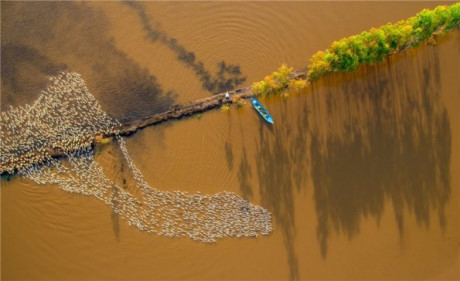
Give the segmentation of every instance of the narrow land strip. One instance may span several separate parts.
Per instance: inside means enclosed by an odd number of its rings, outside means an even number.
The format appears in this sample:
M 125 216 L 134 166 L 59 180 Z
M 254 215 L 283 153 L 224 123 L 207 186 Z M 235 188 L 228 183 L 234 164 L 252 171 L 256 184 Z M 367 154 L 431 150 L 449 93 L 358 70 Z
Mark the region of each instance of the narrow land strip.
M 104 138 L 112 138 L 118 135 L 128 136 L 145 127 L 159 124 L 168 121 L 181 119 L 218 108 L 224 105 L 228 105 L 233 104 L 235 99 L 248 99 L 254 96 L 250 86 L 235 90 L 229 91 L 230 99 L 225 98 L 225 93 L 216 94 L 210 97 L 198 100 L 181 105 L 174 105 L 168 111 L 144 117 L 143 118 L 123 123 L 118 127 L 113 129 L 108 133 L 100 132 L 94 135 L 80 136 L 78 141 L 81 143 L 96 145 L 98 136 L 102 134 Z M 7 159 L 0 163 L 0 174 L 10 174 L 13 170 L 12 175 L 18 170 L 31 164 L 40 164 L 46 159 L 41 156 L 45 154 L 54 158 L 65 157 L 66 153 L 60 145 L 56 145 L 51 147 L 45 147 L 37 151 L 33 151 L 22 155 L 15 159 Z M 290 79 L 306 79 L 306 71 L 295 71 L 290 74 Z

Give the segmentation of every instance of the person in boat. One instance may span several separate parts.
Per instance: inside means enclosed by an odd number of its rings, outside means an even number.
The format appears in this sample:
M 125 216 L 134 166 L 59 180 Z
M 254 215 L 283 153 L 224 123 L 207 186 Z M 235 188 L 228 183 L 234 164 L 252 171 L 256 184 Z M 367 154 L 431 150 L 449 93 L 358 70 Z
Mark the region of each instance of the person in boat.
M 264 118 L 267 118 L 268 117 L 268 113 L 260 106 L 258 104 L 257 108 Z
M 258 106 L 258 108 L 265 118 L 266 117 L 268 116 L 268 113 L 265 111 L 267 110 L 265 110 L 260 106 Z

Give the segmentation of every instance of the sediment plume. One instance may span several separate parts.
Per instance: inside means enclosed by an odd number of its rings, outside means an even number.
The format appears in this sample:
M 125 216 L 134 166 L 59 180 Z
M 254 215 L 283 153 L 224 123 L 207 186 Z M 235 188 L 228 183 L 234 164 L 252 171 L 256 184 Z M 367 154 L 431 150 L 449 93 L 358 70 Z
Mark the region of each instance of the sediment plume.
M 79 74 L 75 73 L 64 73 L 51 79 L 52 85 L 45 90 L 31 106 L 12 108 L 2 114 L 1 131 L 2 144 L 1 149 L 1 162 L 16 163 L 17 174 L 41 184 L 55 184 L 65 191 L 95 197 L 111 207 L 122 218 L 132 225 L 143 231 L 169 237 L 184 237 L 203 242 L 214 242 L 223 237 L 255 237 L 268 234 L 272 231 L 271 216 L 269 211 L 246 200 L 231 192 L 220 192 L 213 195 L 207 195 L 199 193 L 192 194 L 181 191 L 162 191 L 151 187 L 143 178 L 129 154 L 124 140 L 120 133 L 120 123 L 106 115 L 96 100 L 89 92 Z M 100 133 L 113 136 L 133 176 L 136 192 L 132 193 L 120 187 L 113 181 L 106 177 L 102 168 L 94 159 L 94 150 L 92 146 L 92 136 Z M 55 148 L 69 160 L 65 162 L 55 158 L 49 148 Z

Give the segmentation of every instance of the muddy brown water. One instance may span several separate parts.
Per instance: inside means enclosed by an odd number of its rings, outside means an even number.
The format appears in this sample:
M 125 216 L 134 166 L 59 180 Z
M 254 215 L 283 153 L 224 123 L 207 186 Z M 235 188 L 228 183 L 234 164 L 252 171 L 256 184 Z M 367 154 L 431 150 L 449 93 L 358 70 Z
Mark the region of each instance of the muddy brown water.
M 454 31 L 433 46 L 427 46 L 394 56 L 377 66 L 362 67 L 356 73 L 331 75 L 299 93 L 290 93 L 289 98 L 273 97 L 262 100 L 275 119 L 275 126 L 266 126 L 249 105 L 225 113 L 214 111 L 202 115 L 201 119 L 192 118 L 147 128 L 127 139 L 129 152 L 149 184 L 160 189 L 208 193 L 232 191 L 272 211 L 274 230 L 270 236 L 253 239 L 225 239 L 214 244 L 197 243 L 185 238 L 174 239 L 143 233 L 117 217 L 108 206 L 93 198 L 67 193 L 54 186 L 40 186 L 16 176 L 9 182 L 1 180 L 1 279 L 276 279 L 377 279 L 396 280 L 459 279 L 459 144 L 460 132 L 458 67 L 460 32 Z M 180 103 L 212 95 L 208 81 L 232 86 L 245 77 L 241 85 L 260 79 L 284 62 L 300 69 L 311 54 L 328 46 L 333 40 L 412 15 L 423 8 L 431 8 L 439 4 L 428 2 L 369 3 L 275 2 L 171 2 L 141 3 L 141 9 L 117 2 L 41 3 L 2 2 L 2 109 L 31 102 L 46 84 L 46 77 L 62 70 L 78 71 L 88 83 L 90 89 L 111 116 L 127 120 L 167 108 L 174 103 Z M 120 156 L 114 146 L 106 146 L 96 158 L 109 178 L 120 178 Z M 217 66 L 224 60 L 226 68 Z

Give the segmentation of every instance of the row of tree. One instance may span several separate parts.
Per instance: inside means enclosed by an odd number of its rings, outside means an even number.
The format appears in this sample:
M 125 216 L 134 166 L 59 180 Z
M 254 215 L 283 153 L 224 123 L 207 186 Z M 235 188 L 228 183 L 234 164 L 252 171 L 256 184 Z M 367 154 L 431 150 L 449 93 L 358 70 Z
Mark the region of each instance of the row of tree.
M 378 28 L 373 28 L 360 34 L 334 41 L 330 47 L 324 51 L 319 51 L 311 57 L 307 73 L 307 80 L 295 80 L 288 78 L 293 69 L 283 64 L 277 71 L 266 77 L 261 81 L 252 84 L 252 92 L 256 95 L 266 95 L 279 93 L 287 88 L 294 89 L 300 89 L 306 86 L 307 81 L 315 81 L 326 74 L 331 72 L 348 71 L 350 72 L 355 70 L 362 64 L 371 64 L 381 62 L 388 54 L 396 53 L 409 47 L 416 47 L 426 40 L 431 38 L 435 35 L 443 34 L 453 28 L 458 27 L 460 20 L 460 2 L 449 6 L 441 5 L 432 10 L 424 9 L 415 16 L 395 23 L 389 23 Z
M 252 91 L 255 95 L 260 96 L 264 96 L 279 93 L 285 90 L 286 88 L 300 90 L 306 86 L 306 80 L 298 79 L 291 79 L 290 75 L 294 69 L 291 67 L 287 67 L 284 63 L 278 70 L 270 75 L 266 76 L 263 81 L 256 82 L 252 84 Z
M 345 71 L 353 71 L 362 64 L 369 64 L 380 62 L 389 54 L 398 52 L 408 47 L 415 47 L 435 35 L 442 34 L 459 25 L 460 19 L 460 2 L 449 6 L 439 6 L 433 10 L 424 9 L 415 16 L 395 23 L 389 23 L 378 28 L 373 28 L 358 35 L 351 36 L 332 43 L 331 47 L 324 51 L 317 52 L 310 60 L 307 76 L 309 81 L 314 81 L 330 72 Z

